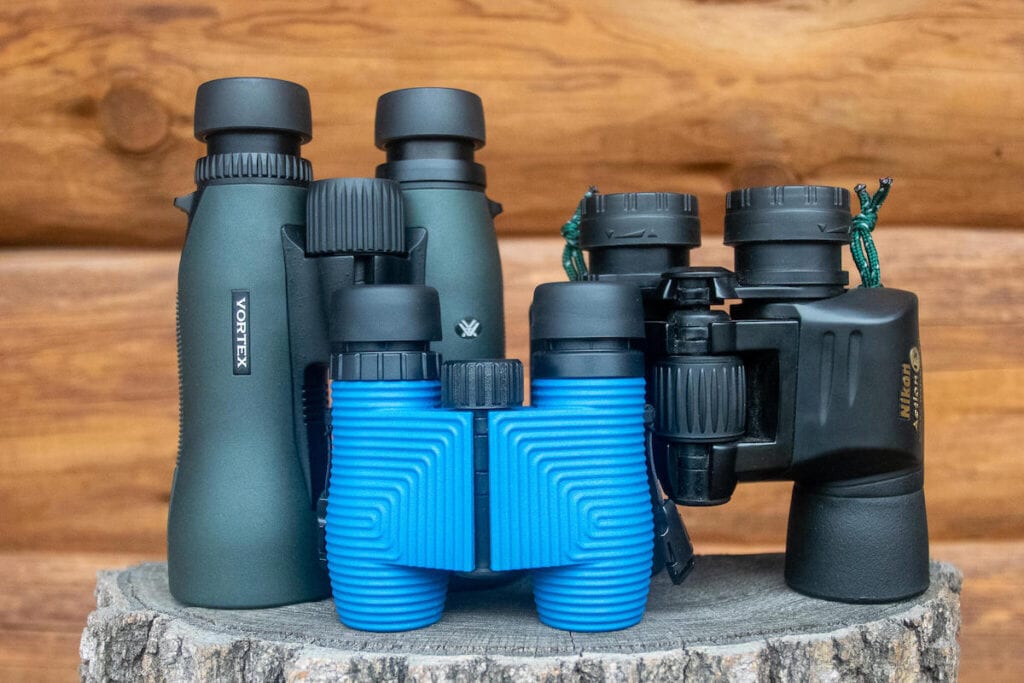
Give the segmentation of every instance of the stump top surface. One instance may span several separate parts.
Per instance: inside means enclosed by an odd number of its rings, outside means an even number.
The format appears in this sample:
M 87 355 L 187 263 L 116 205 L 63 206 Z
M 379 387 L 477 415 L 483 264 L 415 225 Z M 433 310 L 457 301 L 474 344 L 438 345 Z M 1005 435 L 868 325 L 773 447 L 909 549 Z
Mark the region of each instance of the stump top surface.
M 681 586 L 673 586 L 664 573 L 653 579 L 646 614 L 640 625 L 622 631 L 607 633 L 564 632 L 546 626 L 538 621 L 528 578 L 500 588 L 450 593 L 442 621 L 417 631 L 385 634 L 355 631 L 340 624 L 331 600 L 258 610 L 218 610 L 187 607 L 173 600 L 168 590 L 166 564 L 150 563 L 101 574 L 97 594 L 100 608 L 116 601 L 123 609 L 157 612 L 206 632 L 365 653 L 440 655 L 499 655 L 523 657 L 548 657 L 583 653 L 632 654 L 708 645 L 721 646 L 787 636 L 823 634 L 920 611 L 945 594 L 960 592 L 960 573 L 950 565 L 932 562 L 930 589 L 916 598 L 898 603 L 863 605 L 835 603 L 803 596 L 789 589 L 783 581 L 783 555 L 700 556 L 691 575 Z

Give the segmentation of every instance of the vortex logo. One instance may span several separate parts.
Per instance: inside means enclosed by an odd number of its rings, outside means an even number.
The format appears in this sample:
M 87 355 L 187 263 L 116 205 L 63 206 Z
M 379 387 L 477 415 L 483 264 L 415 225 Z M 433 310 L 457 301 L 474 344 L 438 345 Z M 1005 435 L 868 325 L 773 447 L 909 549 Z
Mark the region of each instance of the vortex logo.
M 480 323 L 477 319 L 469 317 L 459 320 L 455 330 L 459 337 L 466 339 L 473 339 L 479 337 Z

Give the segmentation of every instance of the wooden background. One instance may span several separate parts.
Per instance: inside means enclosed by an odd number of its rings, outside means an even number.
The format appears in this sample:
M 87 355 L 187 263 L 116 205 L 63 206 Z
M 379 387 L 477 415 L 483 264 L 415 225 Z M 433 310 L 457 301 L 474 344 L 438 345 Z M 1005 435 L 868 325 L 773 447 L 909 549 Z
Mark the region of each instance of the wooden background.
M 730 265 L 730 253 L 719 243 L 725 190 L 783 182 L 853 185 L 885 174 L 897 177 L 878 232 L 885 284 L 915 290 L 921 297 L 927 421 L 927 494 L 934 553 L 966 566 L 964 675 L 981 681 L 1013 673 L 1024 624 L 1024 469 L 1019 446 L 1024 429 L 1024 125 L 1024 5 L 1014 0 L 617 0 L 357 2 L 93 2 L 5 0 L 0 12 L 0 565 L 0 621 L 0 675 L 31 672 L 58 679 L 73 676 L 74 644 L 89 606 L 91 573 L 96 567 L 161 555 L 177 421 L 173 318 L 176 266 L 186 222 L 169 201 L 191 190 L 192 165 L 203 147 L 191 137 L 195 86 L 207 79 L 231 75 L 265 75 L 297 80 L 312 92 L 315 139 L 304 149 L 318 176 L 371 175 L 382 154 L 372 146 L 375 97 L 387 90 L 419 84 L 472 89 L 484 98 L 489 142 L 478 158 L 489 167 L 490 195 L 506 206 L 498 222 L 506 276 L 510 355 L 526 354 L 525 311 L 534 285 L 560 277 L 558 230 L 588 184 L 608 192 L 655 189 L 699 194 L 706 242 L 693 261 Z M 790 488 L 785 484 L 742 485 L 727 507 L 683 511 L 698 548 L 735 551 L 778 547 L 783 540 Z M 39 615 L 38 605 L 52 595 L 57 602 Z M 41 663 L 40 647 L 57 653 Z

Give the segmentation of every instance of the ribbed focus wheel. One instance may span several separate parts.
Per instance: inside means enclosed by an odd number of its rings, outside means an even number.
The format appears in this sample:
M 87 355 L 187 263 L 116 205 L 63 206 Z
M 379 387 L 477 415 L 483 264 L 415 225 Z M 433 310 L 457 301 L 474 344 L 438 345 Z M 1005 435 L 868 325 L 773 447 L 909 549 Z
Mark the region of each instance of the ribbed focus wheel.
M 727 356 L 675 356 L 660 360 L 654 367 L 653 385 L 656 420 L 654 429 L 659 435 L 694 441 L 726 441 L 743 434 L 745 430 L 745 377 L 744 366 L 739 358 Z

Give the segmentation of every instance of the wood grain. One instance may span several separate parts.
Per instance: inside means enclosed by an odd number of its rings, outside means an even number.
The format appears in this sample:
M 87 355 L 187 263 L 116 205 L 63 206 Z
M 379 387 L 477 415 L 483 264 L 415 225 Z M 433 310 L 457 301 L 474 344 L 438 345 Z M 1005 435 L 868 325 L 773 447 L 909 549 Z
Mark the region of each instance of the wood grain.
M 0 549 L 49 549 L 163 553 L 166 513 L 177 439 L 176 380 L 173 309 L 177 255 L 172 252 L 97 250 L 0 250 L 0 381 L 6 402 L 0 414 Z M 891 229 L 878 234 L 885 283 L 919 293 L 926 374 L 927 483 L 931 536 L 935 539 L 1024 539 L 1024 469 L 1019 456 L 1024 424 L 1024 281 L 1019 276 L 1024 257 L 1024 233 L 1013 231 Z M 784 539 L 790 492 L 787 483 L 741 484 L 731 504 L 716 508 L 683 510 L 695 542 L 776 543 Z M 502 240 L 510 356 L 527 357 L 527 308 L 536 284 L 561 279 L 558 240 L 518 238 Z M 695 253 L 694 263 L 731 263 L 725 246 L 710 244 Z
M 441 620 L 427 628 L 395 633 L 366 632 L 343 627 L 330 600 L 258 610 L 213 610 L 182 606 L 169 594 L 166 563 L 150 563 L 103 573 L 97 578 L 97 610 L 90 617 L 81 641 L 82 683 L 105 683 L 116 677 L 127 681 L 228 679 L 248 683 L 276 680 L 346 681 L 350 683 L 379 683 L 383 681 L 470 681 L 485 683 L 568 681 L 632 681 L 654 683 L 692 681 L 953 680 L 958 672 L 961 572 L 947 563 L 932 563 L 928 590 L 912 599 L 888 604 L 843 604 L 801 596 L 784 585 L 782 553 L 701 556 L 683 586 L 675 586 L 665 574 L 652 579 L 643 619 L 633 627 L 612 632 L 568 632 L 544 626 L 538 619 L 533 590 L 526 580 L 487 590 L 449 592 Z
M 706 1 L 540 0 L 498 5 L 471 0 L 430 0 L 412 3 L 240 1 L 169 4 L 143 0 L 97 0 L 93 2 L 7 0 L 0 9 L 0 156 L 7 170 L 0 179 L 0 245 L 180 245 L 185 221 L 170 205 L 171 197 L 190 191 L 192 166 L 202 147 L 192 139 L 191 118 L 195 86 L 212 77 L 259 74 L 294 79 L 307 85 L 313 97 L 315 140 L 306 148 L 319 177 L 372 174 L 382 155 L 371 146 L 375 98 L 384 91 L 418 84 L 464 87 L 482 94 L 488 116 L 489 144 L 480 154 L 491 178 L 491 194 L 507 207 L 498 227 L 504 234 L 555 233 L 589 183 L 610 191 L 661 189 L 699 193 L 706 232 L 720 230 L 724 192 L 736 187 L 787 182 L 851 185 L 889 173 L 899 179 L 883 218 L 891 224 L 951 224 L 967 226 L 1020 226 L 1023 193 L 1017 180 L 1024 170 L 1024 131 L 1018 121 L 1024 99 L 1024 11 L 1016 0 L 867 0 L 858 3 L 821 0 Z
M 93 594 L 97 571 L 160 558 L 152 555 L 123 553 L 0 552 L 0 635 L 0 680 L 77 681 L 79 639 L 87 614 L 96 606 Z M 966 683 L 1018 680 L 1021 667 L 1019 645 L 1024 635 L 1024 542 L 939 542 L 932 547 L 933 557 L 956 564 L 963 572 L 960 680 Z M 779 551 L 779 545 L 751 546 L 705 543 L 704 554 Z

